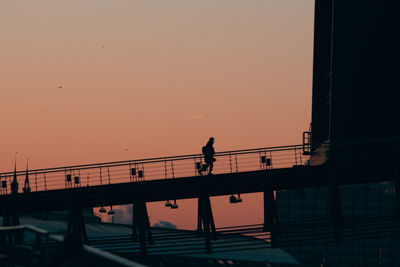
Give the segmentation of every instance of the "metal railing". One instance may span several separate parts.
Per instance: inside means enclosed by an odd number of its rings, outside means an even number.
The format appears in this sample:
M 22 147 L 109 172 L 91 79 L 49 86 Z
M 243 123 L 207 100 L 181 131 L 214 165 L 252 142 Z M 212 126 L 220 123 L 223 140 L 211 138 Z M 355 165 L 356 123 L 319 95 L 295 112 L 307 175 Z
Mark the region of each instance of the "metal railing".
M 90 164 L 60 167 L 12 172 L 0 173 L 0 194 L 11 194 L 11 185 L 15 177 L 19 185 L 18 192 L 22 193 L 91 186 L 103 185 L 119 183 L 138 182 L 147 180 L 166 179 L 173 179 L 187 177 L 200 176 L 198 170 L 205 164 L 203 154 L 187 155 L 133 160 L 113 162 Z M 275 168 L 286 168 L 295 165 L 303 165 L 307 164 L 309 157 L 302 154 L 303 149 L 302 145 L 293 145 L 289 146 L 284 146 L 219 152 L 214 155 L 217 161 L 214 164 L 213 174 L 221 174 L 270 169 Z M 208 175 L 204 171 L 202 175 Z
M 200 176 L 198 171 L 204 163 L 204 158 L 202 154 L 186 155 L 132 160 L 79 165 L 40 169 L 0 173 L 0 194 L 5 195 L 11 193 L 12 182 L 16 179 L 19 185 L 18 192 L 22 193 L 103 185 L 133 182 L 139 182 L 147 180 L 172 179 L 187 177 Z M 294 166 L 305 166 L 310 164 L 310 155 L 304 155 L 304 144 L 298 145 L 281 146 L 229 151 L 215 153 L 214 174 L 224 174 L 281 168 L 290 168 Z M 325 155 L 329 150 L 335 146 L 362 145 L 376 144 L 392 142 L 399 143 L 399 138 L 393 139 L 373 139 L 334 143 L 326 143 L 320 144 Z

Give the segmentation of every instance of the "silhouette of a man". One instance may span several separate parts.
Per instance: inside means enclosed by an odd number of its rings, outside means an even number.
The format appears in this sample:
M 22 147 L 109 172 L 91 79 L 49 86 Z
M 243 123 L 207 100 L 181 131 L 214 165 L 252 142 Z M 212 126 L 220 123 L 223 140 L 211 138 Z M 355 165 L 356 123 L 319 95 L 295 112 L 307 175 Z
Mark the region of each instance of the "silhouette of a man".
M 209 140 L 205 146 L 203 146 L 202 151 L 204 155 L 204 159 L 206 164 L 202 166 L 202 168 L 198 170 L 199 174 L 202 175 L 202 172 L 207 170 L 207 168 L 209 168 L 208 175 L 212 175 L 213 165 L 213 164 L 216 160 L 214 157 L 215 151 L 213 146 L 214 142 L 214 138 L 210 136 Z

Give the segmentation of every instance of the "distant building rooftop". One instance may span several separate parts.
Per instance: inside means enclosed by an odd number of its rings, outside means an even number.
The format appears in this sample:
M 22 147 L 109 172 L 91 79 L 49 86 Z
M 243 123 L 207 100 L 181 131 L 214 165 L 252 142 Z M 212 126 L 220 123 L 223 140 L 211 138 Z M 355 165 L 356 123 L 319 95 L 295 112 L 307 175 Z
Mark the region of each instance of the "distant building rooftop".
M 237 234 L 218 234 L 218 240 L 212 242 L 212 253 L 208 255 L 205 251 L 205 244 L 204 237 L 198 237 L 194 231 L 171 229 L 159 227 L 152 227 L 152 231 L 155 241 L 155 245 L 148 245 L 148 254 L 152 256 L 147 258 L 159 258 L 163 261 L 171 260 L 176 263 L 181 259 L 185 259 L 198 264 L 207 263 L 206 265 L 218 265 L 225 264 L 246 263 L 250 266 L 265 266 L 300 265 L 300 262 L 284 251 L 278 248 L 274 249 L 265 241 L 254 237 Z M 89 240 L 89 245 L 110 252 L 129 258 L 137 260 L 135 256 L 139 254 L 139 243 L 131 241 L 131 226 L 127 225 L 106 223 L 99 223 L 94 222 L 85 224 Z M 67 228 L 67 222 L 59 220 L 45 220 L 29 217 L 21 217 L 21 224 L 29 224 L 43 229 L 51 233 L 58 234 L 62 234 L 66 232 Z M 150 264 L 142 257 L 141 262 L 145 264 Z

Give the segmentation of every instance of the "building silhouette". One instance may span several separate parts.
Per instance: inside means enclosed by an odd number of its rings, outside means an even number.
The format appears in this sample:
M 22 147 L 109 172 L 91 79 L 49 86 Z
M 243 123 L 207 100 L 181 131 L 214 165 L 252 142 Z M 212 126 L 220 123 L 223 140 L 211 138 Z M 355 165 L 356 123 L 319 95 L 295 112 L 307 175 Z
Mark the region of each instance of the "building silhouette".
M 311 165 L 326 164 L 334 169 L 343 164 L 357 169 L 369 165 L 377 166 L 398 161 L 400 129 L 397 125 L 399 110 L 399 81 L 400 43 L 397 37 L 400 26 L 398 1 L 378 0 L 353 1 L 333 0 L 315 0 L 315 23 L 311 134 Z M 277 192 L 277 206 L 281 227 L 281 232 L 277 246 L 283 248 L 306 266 L 398 266 L 399 239 L 398 200 L 399 181 L 387 182 L 377 182 L 366 184 L 337 185 L 333 173 L 332 177 L 321 176 L 321 179 L 330 179 L 330 187 L 308 188 L 301 190 L 285 190 Z M 363 143 L 362 140 L 376 140 L 376 143 Z
M 399 83 L 398 79 L 400 56 L 398 32 L 400 24 L 398 15 L 399 5 L 398 1 L 382 0 L 315 0 L 315 25 L 312 104 L 312 123 L 311 130 L 314 143 L 332 142 L 365 138 L 384 138 L 400 136 L 400 129 L 397 125 L 399 94 Z

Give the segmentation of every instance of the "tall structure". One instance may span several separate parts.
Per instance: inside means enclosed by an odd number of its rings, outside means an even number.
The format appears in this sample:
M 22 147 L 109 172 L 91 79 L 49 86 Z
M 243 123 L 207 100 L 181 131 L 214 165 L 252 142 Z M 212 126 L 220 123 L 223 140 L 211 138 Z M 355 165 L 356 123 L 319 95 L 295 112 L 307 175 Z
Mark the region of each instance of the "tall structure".
M 386 0 L 315 0 L 314 66 L 313 79 L 312 123 L 311 129 L 313 143 L 333 142 L 371 138 L 388 138 L 400 136 L 397 118 L 400 114 L 399 103 L 399 84 L 400 44 L 398 33 L 400 28 L 399 5 L 398 1 Z
M 312 151 L 311 162 L 315 165 L 321 164 L 323 160 L 329 159 L 328 169 L 330 173 L 325 176 L 321 175 L 320 179 L 329 180 L 329 186 L 282 191 L 277 191 L 277 203 L 282 232 L 278 240 L 278 246 L 286 250 L 307 266 L 399 266 L 398 255 L 400 250 L 398 233 L 400 208 L 400 171 L 399 167 L 400 131 L 398 125 L 400 85 L 398 81 L 400 66 L 400 43 L 397 36 L 400 29 L 399 2 L 390 0 L 315 0 L 314 57 L 312 113 Z M 356 177 L 365 166 L 379 166 L 380 170 L 374 175 L 392 177 L 392 181 L 358 184 Z M 350 170 L 348 175 L 341 177 L 340 168 L 344 166 L 335 163 L 346 163 Z M 290 226 L 290 221 L 297 223 L 297 235 Z M 350 185 L 338 185 L 339 178 L 345 179 Z M 362 143 L 362 139 L 377 139 L 376 142 Z M 323 142 L 333 146 L 320 146 Z M 345 143 L 344 147 L 336 143 Z M 385 175 L 382 170 L 389 170 Z

